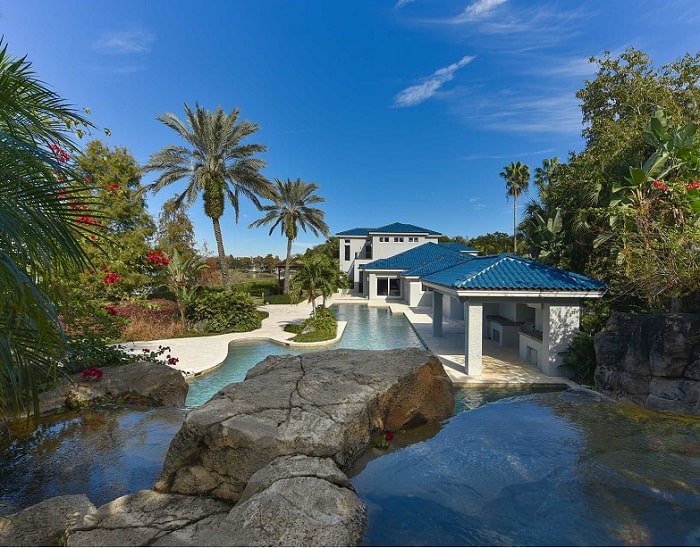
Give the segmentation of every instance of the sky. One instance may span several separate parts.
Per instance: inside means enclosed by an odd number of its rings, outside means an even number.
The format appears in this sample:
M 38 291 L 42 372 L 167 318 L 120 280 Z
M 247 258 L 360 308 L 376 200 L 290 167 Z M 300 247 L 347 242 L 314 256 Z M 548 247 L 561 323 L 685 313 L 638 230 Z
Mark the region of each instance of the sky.
M 395 222 L 414 224 L 452 236 L 473 237 L 495 231 L 512 233 L 513 202 L 506 199 L 505 181 L 498 175 L 510 162 L 521 161 L 533 170 L 554 155 L 564 162 L 570 152 L 583 150 L 581 110 L 575 93 L 595 78 L 596 66 L 588 61 L 609 51 L 615 57 L 631 47 L 647 52 L 656 68 L 700 49 L 697 33 L 700 13 L 696 0 L 539 1 L 535 0 L 317 0 L 229 0 L 5 1 L 0 1 L 0 33 L 13 56 L 27 56 L 37 77 L 77 109 L 90 108 L 90 120 L 98 127 L 91 135 L 112 147 L 126 147 L 141 165 L 165 145 L 185 143 L 155 117 L 170 112 L 184 120 L 184 105 L 240 110 L 240 118 L 259 124 L 260 129 L 244 142 L 266 145 L 264 175 L 269 179 L 298 179 L 316 183 L 331 234 L 356 227 L 378 227 Z M 221 220 L 226 253 L 238 256 L 285 255 L 287 242 L 281 232 L 247 226 L 263 215 L 249 202 L 242 200 L 238 225 L 230 205 Z M 200 199 L 190 211 L 198 244 L 215 253 L 213 228 Z M 162 203 L 186 187 L 183 180 L 147 198 L 149 212 L 157 219 Z M 325 240 L 301 231 L 292 251 L 298 253 Z M 143 175 L 143 184 L 155 181 L 156 172 Z

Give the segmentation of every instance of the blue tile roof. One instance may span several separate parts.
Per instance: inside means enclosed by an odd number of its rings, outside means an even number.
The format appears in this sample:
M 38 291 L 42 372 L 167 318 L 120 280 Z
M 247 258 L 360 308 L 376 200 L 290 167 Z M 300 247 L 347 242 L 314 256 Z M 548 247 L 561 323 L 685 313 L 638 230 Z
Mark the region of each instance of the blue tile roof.
M 464 245 L 456 242 L 444 242 L 439 244 L 459 251 L 468 252 L 478 252 L 478 249 L 473 247 Z
M 336 233 L 336 236 L 367 236 L 370 230 L 373 230 L 369 228 L 355 228 Z
M 416 269 L 446 258 L 456 259 L 448 264 L 451 266 L 465 260 L 458 251 L 447 246 L 429 242 L 388 258 L 375 260 L 359 267 L 366 269 L 377 269 L 398 270 L 402 271 Z
M 430 235 L 441 235 L 441 233 L 413 225 L 396 222 L 376 229 L 370 229 L 370 232 L 375 233 L 405 233 L 409 234 L 418 233 L 426 233 Z
M 582 275 L 553 267 L 528 259 L 508 254 L 476 257 L 450 268 L 424 276 L 422 280 L 458 289 L 493 290 L 544 290 L 567 291 L 594 291 L 607 289 L 604 283 Z

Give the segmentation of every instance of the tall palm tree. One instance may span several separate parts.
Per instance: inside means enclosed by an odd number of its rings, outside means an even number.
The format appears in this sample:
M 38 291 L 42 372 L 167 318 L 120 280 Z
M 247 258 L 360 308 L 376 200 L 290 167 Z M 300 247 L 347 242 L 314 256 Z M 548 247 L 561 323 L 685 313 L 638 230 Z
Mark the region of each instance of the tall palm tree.
M 535 168 L 533 181 L 538 189 L 539 199 L 545 209 L 549 206 L 549 189 L 554 179 L 556 171 L 560 164 L 557 156 L 550 159 L 544 159 L 542 162 L 542 167 Z
M 287 238 L 287 252 L 285 262 L 284 295 L 289 293 L 289 278 L 288 274 L 291 256 L 292 243 L 297 238 L 299 229 L 306 231 L 307 227 L 317 236 L 321 234 L 328 238 L 329 228 L 324 219 L 324 213 L 321 209 L 309 207 L 310 204 L 320 203 L 326 200 L 314 193 L 319 188 L 314 182 L 306 183 L 299 179 L 295 181 L 288 179 L 284 182 L 276 178 L 274 192 L 271 198 L 272 204 L 263 206 L 260 210 L 268 212 L 264 217 L 251 223 L 249 227 L 258 227 L 272 223 L 269 233 L 271 235 L 277 226 L 280 226 L 281 231 Z
M 530 173 L 529 166 L 518 161 L 504 167 L 504 170 L 499 175 L 505 179 L 507 192 L 506 195 L 507 198 L 511 196 L 514 198 L 513 229 L 513 252 L 517 254 L 517 202 L 518 198 L 529 186 Z
M 73 167 L 69 153 L 78 150 L 67 136 L 69 128 L 92 126 L 36 78 L 26 58 L 13 59 L 0 39 L 0 412 L 11 411 L 16 414 L 29 409 L 38 415 L 38 384 L 56 369 L 57 361 L 63 356 L 65 339 L 54 303 L 59 297 L 54 291 L 55 281 L 72 277 L 88 263 L 80 242 L 85 232 L 78 221 L 80 216 L 95 214 L 80 197 L 82 189 L 74 182 L 83 180 Z M 71 202 L 66 199 L 70 185 Z
M 228 267 L 219 220 L 223 214 L 227 197 L 234 209 L 237 223 L 239 218 L 239 198 L 242 194 L 260 208 L 259 197 L 270 197 L 272 190 L 270 182 L 259 172 L 267 163 L 253 155 L 266 151 L 266 145 L 240 143 L 259 129 L 258 124 L 243 120 L 239 121 L 239 111 L 236 107 L 227 115 L 220 106 L 213 112 L 206 110 L 197 104 L 194 112 L 185 104 L 186 124 L 170 113 L 158 116 L 157 119 L 176 132 L 189 146 L 169 145 L 151 156 L 143 171 L 162 171 L 155 182 L 145 187 L 155 193 L 167 186 L 183 179 L 189 180 L 186 189 L 176 197 L 176 206 L 180 207 L 185 202 L 189 205 L 194 204 L 201 192 L 205 214 L 212 220 L 217 247 L 219 263 L 224 287 L 229 287 Z

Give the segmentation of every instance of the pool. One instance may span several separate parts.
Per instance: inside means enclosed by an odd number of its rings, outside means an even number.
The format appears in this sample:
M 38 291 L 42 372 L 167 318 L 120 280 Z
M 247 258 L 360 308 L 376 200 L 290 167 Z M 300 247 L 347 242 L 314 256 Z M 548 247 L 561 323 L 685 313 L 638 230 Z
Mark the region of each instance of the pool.
M 287 346 L 265 341 L 238 341 L 230 344 L 227 357 L 223 364 L 212 372 L 190 381 L 186 405 L 190 407 L 202 405 L 226 385 L 244 380 L 247 371 L 269 355 L 297 355 L 308 352 L 317 352 L 332 348 L 380 350 L 396 348 L 424 347 L 407 319 L 402 315 L 393 315 L 388 308 L 369 307 L 365 305 L 333 305 L 331 309 L 339 321 L 348 321 L 341 340 L 335 346 L 306 348 Z
M 700 545 L 700 417 L 665 414 L 622 403 L 604 404 L 574 396 L 568 391 L 511 396 L 459 413 L 438 428 L 425 428 L 421 440 L 418 432 L 395 434 L 396 449 L 373 460 L 367 460 L 350 475 L 354 486 L 368 507 L 368 524 L 364 546 L 400 546 L 589 545 Z M 472 389 L 458 392 L 458 401 L 471 402 L 489 400 L 489 396 Z M 411 445 L 404 445 L 403 436 L 410 437 Z

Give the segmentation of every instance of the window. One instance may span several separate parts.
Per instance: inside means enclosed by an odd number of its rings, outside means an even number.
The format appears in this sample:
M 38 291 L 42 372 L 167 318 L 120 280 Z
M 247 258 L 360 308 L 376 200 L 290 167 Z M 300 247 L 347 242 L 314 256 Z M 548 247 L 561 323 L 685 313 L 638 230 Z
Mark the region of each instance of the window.
M 408 242 L 418 242 L 418 237 L 408 237 Z
M 368 242 L 365 247 L 365 258 L 368 259 L 372 259 L 372 246 L 370 242 Z
M 350 247 L 349 245 L 345 245 L 344 250 L 344 259 L 345 261 L 349 261 L 350 259 Z
M 404 237 L 394 237 L 394 242 L 404 242 Z
M 391 278 L 393 279 L 389 279 L 389 296 L 400 296 L 400 280 L 397 278 Z
M 377 278 L 377 295 L 380 296 L 387 296 L 388 294 L 388 279 L 386 278 Z
M 389 242 L 389 237 L 380 237 L 379 240 L 381 242 Z
M 346 244 L 350 244 L 350 240 L 349 239 L 345 239 L 344 242 Z
M 428 288 L 425 284 L 421 284 L 421 291 L 426 292 L 433 291 L 433 288 L 429 287 Z

